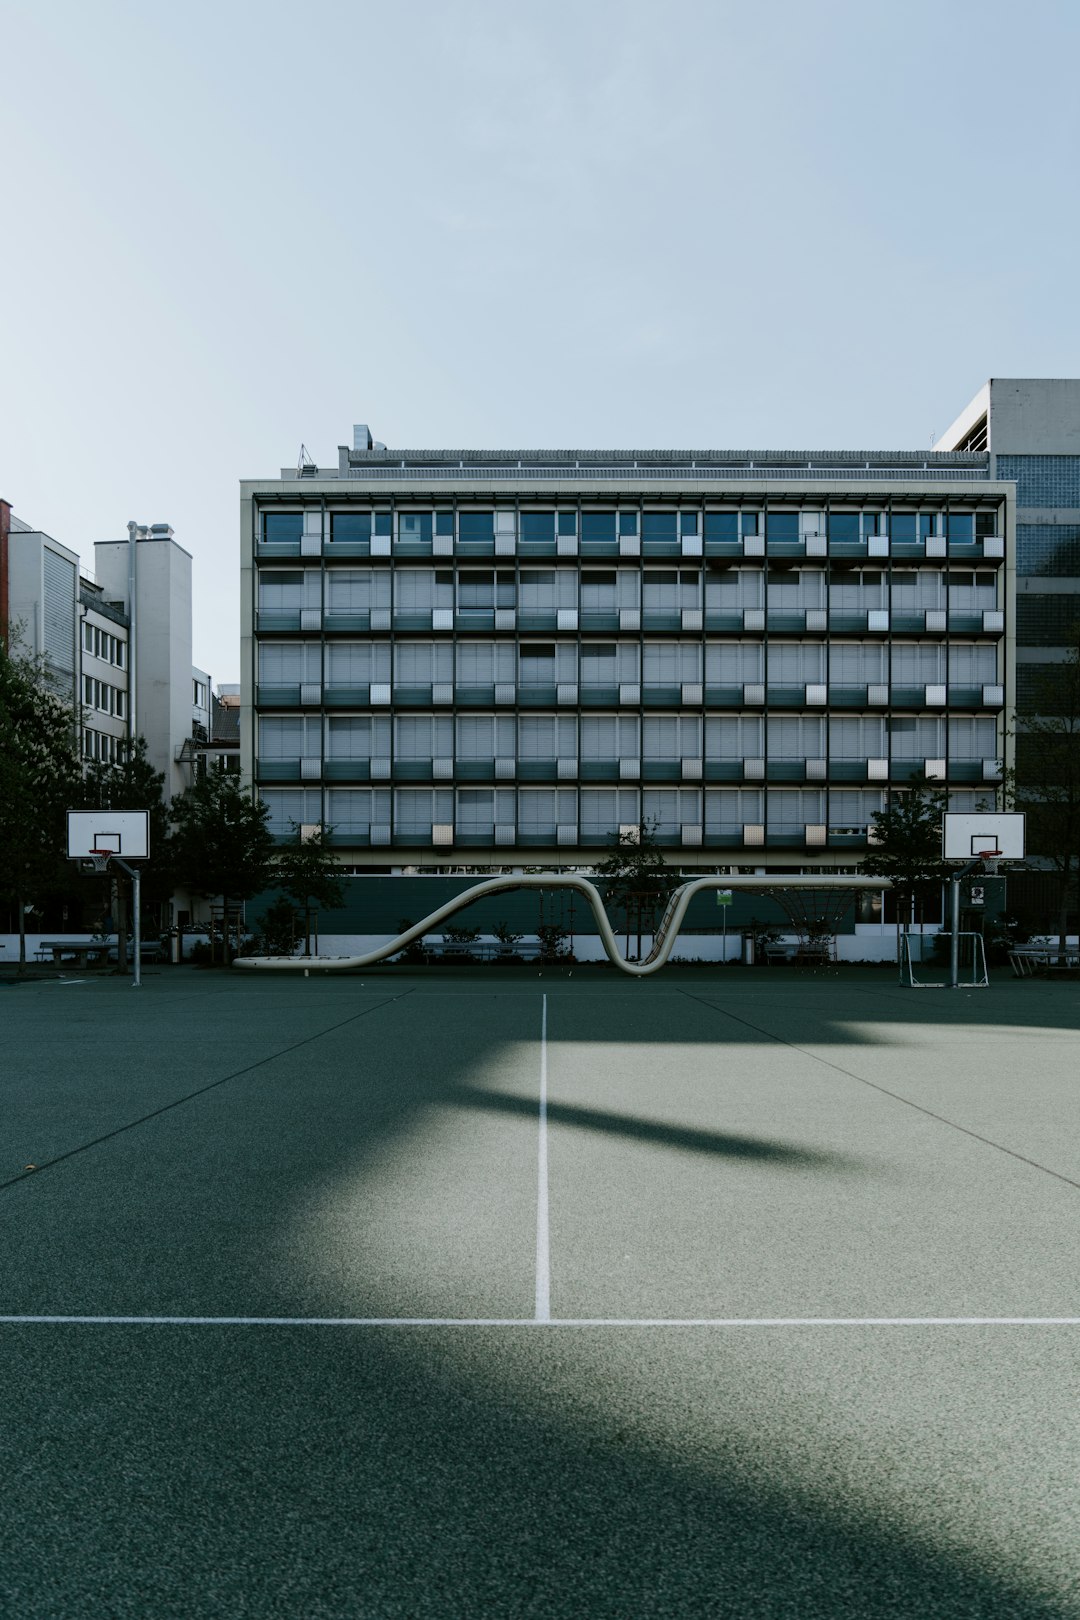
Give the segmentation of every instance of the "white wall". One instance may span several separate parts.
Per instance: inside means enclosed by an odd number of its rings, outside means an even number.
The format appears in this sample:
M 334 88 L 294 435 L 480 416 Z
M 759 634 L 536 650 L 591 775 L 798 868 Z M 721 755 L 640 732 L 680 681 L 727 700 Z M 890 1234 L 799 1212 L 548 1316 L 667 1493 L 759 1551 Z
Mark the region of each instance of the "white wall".
M 136 731 L 146 737 L 150 762 L 165 775 L 167 797 L 182 792 L 186 784 L 183 773 L 176 761 L 177 752 L 191 733 L 192 709 L 192 596 L 190 555 L 172 539 L 150 536 L 136 541 L 136 625 L 135 629 Z M 128 541 L 98 542 L 95 548 L 97 578 L 109 596 L 128 602 Z

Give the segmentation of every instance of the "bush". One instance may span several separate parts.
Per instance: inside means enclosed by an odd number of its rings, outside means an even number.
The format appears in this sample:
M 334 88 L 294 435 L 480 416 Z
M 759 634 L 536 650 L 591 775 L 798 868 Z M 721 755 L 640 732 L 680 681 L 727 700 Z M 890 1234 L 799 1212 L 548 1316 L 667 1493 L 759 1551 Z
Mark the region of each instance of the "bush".
M 293 905 L 283 897 L 278 897 L 256 921 L 259 936 L 256 944 L 268 955 L 291 956 L 303 934 L 298 913 Z
M 567 944 L 568 931 L 557 923 L 538 926 L 537 935 L 540 946 L 540 960 L 544 963 L 569 962 L 575 960 Z
M 422 938 L 418 938 L 389 960 L 395 963 L 406 965 L 424 965 L 426 961 Z M 405 933 L 414 926 L 413 921 L 407 918 L 399 918 L 396 927 L 396 932 L 400 935 Z

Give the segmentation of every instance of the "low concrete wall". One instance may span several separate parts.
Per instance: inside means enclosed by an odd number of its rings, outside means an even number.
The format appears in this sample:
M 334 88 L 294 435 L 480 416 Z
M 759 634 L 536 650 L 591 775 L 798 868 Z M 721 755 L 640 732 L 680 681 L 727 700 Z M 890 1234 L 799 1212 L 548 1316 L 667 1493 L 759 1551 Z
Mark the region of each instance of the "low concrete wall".
M 741 958 L 742 938 L 741 932 L 729 931 L 727 935 L 682 933 L 676 943 L 673 961 L 736 962 Z M 870 926 L 865 933 L 839 935 L 836 940 L 836 960 L 852 962 L 895 962 L 897 957 L 895 930 L 890 926 L 884 934 L 878 926 Z M 388 934 L 320 934 L 319 953 L 328 956 L 362 955 L 388 943 L 395 936 Z M 599 962 L 607 959 L 602 944 L 597 934 L 574 933 L 573 954 L 578 962 Z M 781 942 L 793 949 L 799 943 L 794 933 L 781 934 Z M 495 944 L 495 935 L 481 932 L 478 943 Z M 646 955 L 652 944 L 651 936 L 642 935 L 642 955 Z M 927 926 L 922 932 L 934 934 L 937 928 Z M 619 937 L 620 946 L 625 950 L 625 935 Z M 636 955 L 637 935 L 631 940 Z M 523 934 L 524 938 L 534 940 L 535 935 Z

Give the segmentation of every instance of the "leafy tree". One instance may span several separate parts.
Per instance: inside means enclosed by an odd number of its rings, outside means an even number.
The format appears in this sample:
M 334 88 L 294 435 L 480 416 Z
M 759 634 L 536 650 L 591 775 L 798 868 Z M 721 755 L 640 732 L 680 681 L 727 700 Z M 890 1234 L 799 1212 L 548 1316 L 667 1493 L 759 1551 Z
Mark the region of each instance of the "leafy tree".
M 639 953 L 642 933 L 654 932 L 658 914 L 671 892 L 675 875 L 668 866 L 655 837 L 656 823 L 642 820 L 636 828 L 612 836 L 613 852 L 595 868 L 595 875 L 604 881 L 607 904 L 623 914 L 628 951 L 631 932 L 636 929 Z
M 1036 688 L 1037 715 L 1024 719 L 1023 729 L 1016 732 L 1017 765 L 1005 774 L 1004 797 L 1009 808 L 1026 813 L 1027 854 L 1046 861 L 1058 877 L 1058 920 L 1059 948 L 1064 957 L 1069 913 L 1080 868 L 1080 626 L 1074 629 L 1069 655 Z
M 941 854 L 942 817 L 948 806 L 948 795 L 943 791 L 920 786 L 909 791 L 895 794 L 887 808 L 874 814 L 871 849 L 859 868 L 867 874 L 891 879 L 897 896 L 897 914 L 903 930 L 907 931 L 915 906 L 938 894 L 949 873 Z
M 305 914 L 305 955 L 311 955 L 312 912 L 316 909 L 331 909 L 343 905 L 344 889 L 328 840 L 333 829 L 321 827 L 306 836 L 298 824 L 291 822 L 291 835 L 289 841 L 277 847 L 274 863 L 273 881 Z
M 0 644 L 0 896 L 18 908 L 20 940 L 19 971 L 26 969 L 25 912 L 27 904 L 38 897 L 61 891 L 70 884 L 70 870 L 66 864 L 66 810 L 77 804 L 81 778 L 72 709 L 55 692 L 43 662 L 21 653 L 15 646 Z
M 165 776 L 154 769 L 148 758 L 145 739 L 140 737 L 131 752 L 115 763 L 99 762 L 88 765 L 78 803 L 85 809 L 144 810 L 149 814 L 148 860 L 141 865 L 142 898 L 145 907 L 159 907 L 170 898 L 173 888 L 171 832 L 169 814 L 164 795 Z M 122 882 L 119 886 L 118 950 L 120 971 L 126 971 L 126 897 Z
M 244 902 L 268 886 L 273 876 L 274 839 L 268 827 L 268 811 L 264 803 L 242 788 L 236 776 L 216 765 L 172 802 L 174 868 L 178 883 L 206 899 L 221 895 L 225 911 L 226 958 L 228 954 L 228 917 L 231 902 Z

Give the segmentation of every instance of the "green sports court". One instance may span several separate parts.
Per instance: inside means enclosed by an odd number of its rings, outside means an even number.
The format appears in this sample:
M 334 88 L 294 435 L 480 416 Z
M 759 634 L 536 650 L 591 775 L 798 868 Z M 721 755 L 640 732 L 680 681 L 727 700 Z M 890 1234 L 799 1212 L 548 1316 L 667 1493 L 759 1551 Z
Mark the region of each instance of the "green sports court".
M 141 991 L 114 977 L 45 976 L 0 987 L 2 1121 L 0 1613 L 23 1617 L 762 1616 L 1080 1617 L 1080 1246 L 1079 1005 L 1075 984 L 994 978 L 988 990 L 905 990 L 887 970 L 672 969 L 635 983 L 604 967 L 287 976 L 148 968 Z

